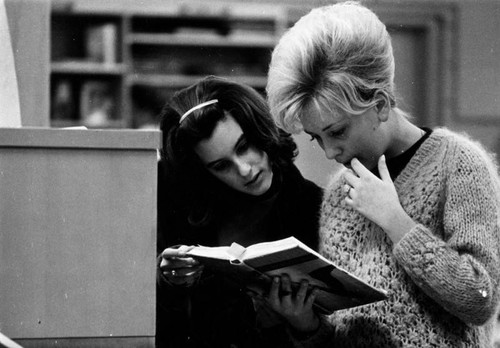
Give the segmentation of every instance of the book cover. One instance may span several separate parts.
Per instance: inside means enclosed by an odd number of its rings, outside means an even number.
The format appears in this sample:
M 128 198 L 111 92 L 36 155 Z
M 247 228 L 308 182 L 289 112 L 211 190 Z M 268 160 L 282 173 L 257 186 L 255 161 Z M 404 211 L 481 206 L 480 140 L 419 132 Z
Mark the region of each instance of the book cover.
M 115 103 L 112 91 L 112 87 L 108 82 L 92 80 L 89 80 L 84 82 L 81 88 L 80 101 L 80 115 L 83 124 L 89 127 L 104 127 L 108 126 L 113 118 Z
M 86 28 L 85 37 L 85 46 L 86 56 L 90 61 L 99 62 L 106 64 L 113 64 L 117 62 L 117 45 L 118 41 L 117 30 L 117 26 L 112 23 L 104 23 L 106 24 L 93 25 Z
M 51 97 L 51 120 L 73 120 L 77 118 L 76 112 L 76 103 L 73 92 L 73 87 L 71 81 L 68 79 L 62 79 L 53 82 L 53 89 Z
M 255 291 L 259 288 L 261 293 L 268 289 L 272 277 L 287 273 L 294 284 L 299 284 L 302 279 L 307 279 L 310 285 L 319 289 L 314 306 L 322 313 L 329 314 L 336 310 L 358 306 L 386 299 L 387 295 L 385 291 L 374 287 L 339 267 L 294 237 L 291 237 L 275 241 L 255 244 L 245 248 L 234 242 L 231 246 L 213 247 L 198 246 L 189 251 L 189 256 L 196 258 L 208 268 L 215 272 L 221 272 Z

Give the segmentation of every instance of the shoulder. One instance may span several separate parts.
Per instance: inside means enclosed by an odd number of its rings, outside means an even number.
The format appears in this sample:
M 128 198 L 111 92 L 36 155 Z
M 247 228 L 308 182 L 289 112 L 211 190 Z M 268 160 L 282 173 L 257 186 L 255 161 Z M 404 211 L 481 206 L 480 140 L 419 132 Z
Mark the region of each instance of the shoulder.
M 459 155 L 476 154 L 483 158 L 487 161 L 494 161 L 494 155 L 487 150 L 479 141 L 475 140 L 466 133 L 464 132 L 458 132 L 452 131 L 446 128 L 441 127 L 434 129 L 432 135 L 431 133 L 430 139 L 434 139 L 438 140 L 443 144 L 456 151 L 456 154 Z
M 491 153 L 479 142 L 473 139 L 465 133 L 459 133 L 453 132 L 444 128 L 439 128 L 434 131 L 436 137 L 440 139 L 444 145 L 445 151 L 445 155 L 441 160 L 451 184 L 455 186 L 459 186 L 463 189 L 473 187 L 479 187 L 486 192 L 495 193 L 500 200 L 500 184 L 499 169 L 495 155 Z
M 277 207 L 280 212 L 279 216 L 281 216 L 285 235 L 294 235 L 309 246 L 316 250 L 318 246 L 318 233 L 320 209 L 323 196 L 323 189 L 313 182 L 303 177 L 297 167 L 293 164 L 282 170 L 283 180 L 283 185 L 277 201 Z
M 477 170 L 482 171 L 494 177 L 498 177 L 498 164 L 495 155 L 487 150 L 480 142 L 471 138 L 468 134 L 455 132 L 444 128 L 438 128 L 433 131 L 431 138 L 439 139 L 446 149 L 446 154 L 445 163 L 456 170 L 463 170 L 468 169 L 473 171 Z
M 281 169 L 282 170 L 284 189 L 291 190 L 295 193 L 300 195 L 303 194 L 315 196 L 322 197 L 323 193 L 323 188 L 322 188 L 314 182 L 303 177 L 302 173 L 299 170 L 293 163 Z

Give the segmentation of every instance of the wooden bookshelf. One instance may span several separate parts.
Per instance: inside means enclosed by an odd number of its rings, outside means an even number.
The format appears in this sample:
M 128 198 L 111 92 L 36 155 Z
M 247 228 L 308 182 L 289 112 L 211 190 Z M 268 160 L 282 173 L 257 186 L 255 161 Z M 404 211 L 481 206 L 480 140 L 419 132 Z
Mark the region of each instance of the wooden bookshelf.
M 207 75 L 220 75 L 250 85 L 263 92 L 266 84 L 266 75 L 272 49 L 286 27 L 284 5 L 254 5 L 218 2 L 208 8 L 203 2 L 187 1 L 180 4 L 173 2 L 163 3 L 153 2 L 140 6 L 124 2 L 120 5 L 114 2 L 107 3 L 94 1 L 68 0 L 55 0 L 52 7 L 51 28 L 51 125 L 56 127 L 74 125 L 85 125 L 91 128 L 140 128 L 147 124 L 155 124 L 157 115 L 164 103 L 175 91 L 188 86 Z M 107 83 L 113 92 L 102 97 L 109 98 L 109 106 L 102 113 L 101 122 L 87 123 L 88 117 L 80 112 L 98 101 L 84 99 L 88 97 L 88 84 Z M 89 44 L 89 32 L 93 32 L 97 38 L 106 37 L 106 33 L 99 34 L 99 28 L 113 32 L 101 43 Z M 102 55 L 94 47 L 113 52 L 111 61 L 99 59 Z M 114 36 L 114 41 L 109 41 L 109 36 Z

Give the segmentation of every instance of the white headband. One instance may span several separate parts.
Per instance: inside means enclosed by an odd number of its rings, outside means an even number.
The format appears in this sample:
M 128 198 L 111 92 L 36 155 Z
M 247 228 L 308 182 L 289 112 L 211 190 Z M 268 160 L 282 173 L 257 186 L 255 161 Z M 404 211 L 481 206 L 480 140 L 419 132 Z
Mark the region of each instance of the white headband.
M 217 98 L 212 100 L 208 101 L 200 104 L 190 109 L 182 115 L 179 121 L 179 124 L 190 114 L 194 111 L 196 110 L 204 107 L 218 102 Z

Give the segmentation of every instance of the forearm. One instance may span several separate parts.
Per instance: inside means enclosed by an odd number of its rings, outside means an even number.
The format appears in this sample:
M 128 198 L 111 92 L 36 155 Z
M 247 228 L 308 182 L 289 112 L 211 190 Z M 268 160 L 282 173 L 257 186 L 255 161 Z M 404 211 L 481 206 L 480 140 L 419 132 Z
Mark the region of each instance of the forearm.
M 398 209 L 394 209 L 391 214 L 387 220 L 387 223 L 382 227 L 395 246 L 407 233 L 409 233 L 417 224 L 403 209 L 400 205 Z
M 498 302 L 498 285 L 499 279 L 498 260 L 494 255 L 485 257 L 478 252 L 473 252 L 474 248 L 468 249 L 462 248 L 461 252 L 443 241 L 422 225 L 417 225 L 395 246 L 394 253 L 395 257 L 415 283 L 428 295 L 449 312 L 467 323 L 479 325 L 487 321 L 493 315 Z

